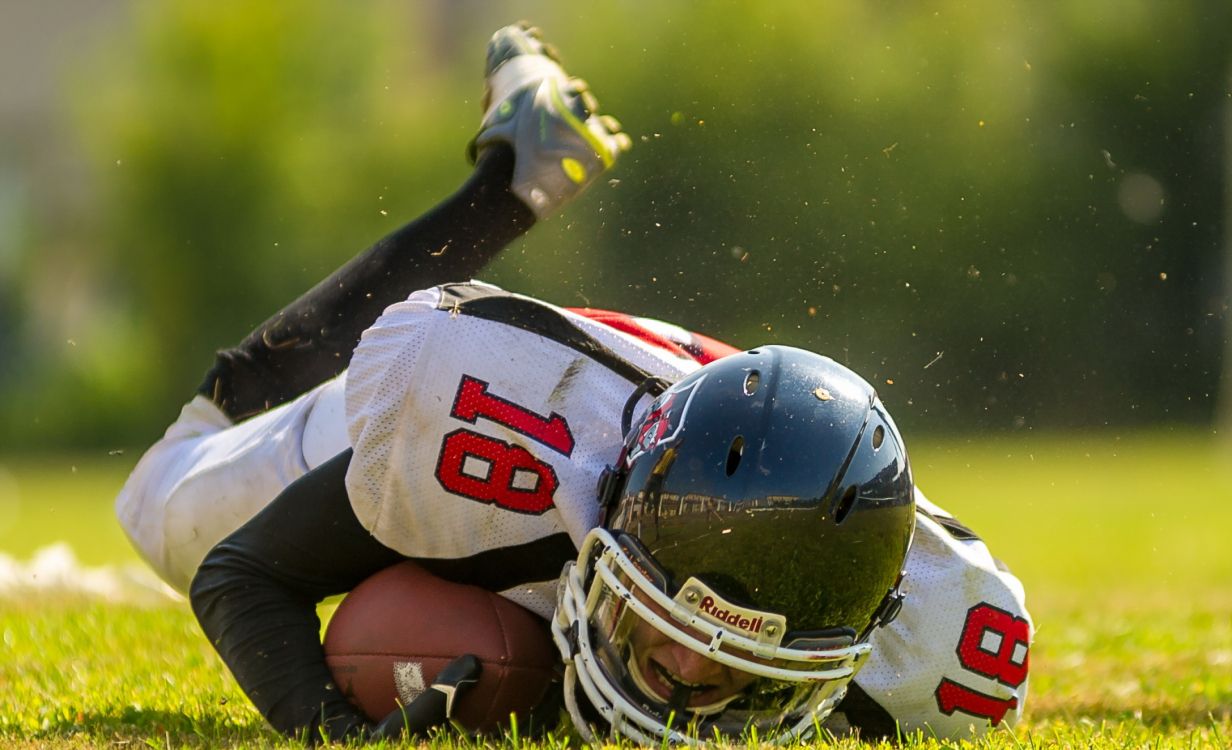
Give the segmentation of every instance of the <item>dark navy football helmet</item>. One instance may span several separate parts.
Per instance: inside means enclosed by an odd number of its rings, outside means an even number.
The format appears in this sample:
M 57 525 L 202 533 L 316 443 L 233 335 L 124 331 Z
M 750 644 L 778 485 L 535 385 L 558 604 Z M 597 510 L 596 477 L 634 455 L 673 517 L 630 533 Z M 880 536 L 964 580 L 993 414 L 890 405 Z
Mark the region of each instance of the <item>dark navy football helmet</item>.
M 807 738 L 843 696 L 848 683 L 868 656 L 871 630 L 891 619 L 902 601 L 897 590 L 914 527 L 914 487 L 903 439 L 872 386 L 852 371 L 826 357 L 792 347 L 766 346 L 714 361 L 662 391 L 636 421 L 630 419 L 640 392 L 630 400 L 623 453 L 599 484 L 605 519 L 587 537 L 577 561 L 562 574 L 553 632 L 566 660 L 566 703 L 583 733 L 596 715 L 616 733 L 646 743 L 738 736 L 752 729 L 760 741 L 787 742 Z

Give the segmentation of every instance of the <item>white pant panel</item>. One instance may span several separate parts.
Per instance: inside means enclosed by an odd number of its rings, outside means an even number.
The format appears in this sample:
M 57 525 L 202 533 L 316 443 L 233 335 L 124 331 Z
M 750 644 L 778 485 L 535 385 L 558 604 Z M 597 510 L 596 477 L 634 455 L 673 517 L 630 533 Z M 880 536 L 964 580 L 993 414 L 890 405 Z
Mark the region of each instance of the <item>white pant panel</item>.
M 116 499 L 117 518 L 139 553 L 170 586 L 185 593 L 195 572 L 209 550 L 272 501 L 290 483 L 348 445 L 340 402 L 344 381 L 332 380 L 291 402 L 235 425 L 209 400 L 198 395 L 183 408 L 178 419 L 143 456 Z M 327 405 L 316 415 L 318 403 Z

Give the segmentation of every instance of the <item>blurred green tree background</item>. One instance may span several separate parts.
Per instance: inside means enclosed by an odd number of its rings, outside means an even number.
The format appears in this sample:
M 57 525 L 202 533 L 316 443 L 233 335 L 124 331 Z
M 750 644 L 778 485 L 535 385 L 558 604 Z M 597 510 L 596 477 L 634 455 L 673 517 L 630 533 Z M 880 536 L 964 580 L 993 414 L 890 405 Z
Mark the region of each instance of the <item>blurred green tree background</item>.
M 268 2 L 123 2 L 86 42 L 62 52 L 56 95 L 68 105 L 63 148 L 83 164 L 70 212 L 10 174 L 0 193 L 0 449 L 117 448 L 152 442 L 195 388 L 213 356 L 345 260 L 456 189 L 469 173 L 463 151 L 478 122 L 484 44 L 493 29 L 523 17 L 537 22 L 636 141 L 609 181 L 514 245 L 484 276 L 488 281 L 565 305 L 589 304 L 669 319 L 744 346 L 778 341 L 827 352 L 874 381 L 907 433 L 1210 424 L 1214 418 L 1229 312 L 1223 272 L 1232 6 L 1224 0 L 1074 0 L 1059 3 L 859 0 L 699 3 Z

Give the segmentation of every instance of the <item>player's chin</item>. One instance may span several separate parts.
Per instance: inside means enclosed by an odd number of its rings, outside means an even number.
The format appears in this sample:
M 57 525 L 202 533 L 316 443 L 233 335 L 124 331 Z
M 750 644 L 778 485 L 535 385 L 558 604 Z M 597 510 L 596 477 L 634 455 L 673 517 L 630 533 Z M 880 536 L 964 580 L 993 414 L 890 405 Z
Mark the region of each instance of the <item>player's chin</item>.
M 739 691 L 733 688 L 716 687 L 697 692 L 692 694 L 687 704 L 688 708 L 705 713 L 711 713 L 718 707 L 726 703 L 733 695 Z

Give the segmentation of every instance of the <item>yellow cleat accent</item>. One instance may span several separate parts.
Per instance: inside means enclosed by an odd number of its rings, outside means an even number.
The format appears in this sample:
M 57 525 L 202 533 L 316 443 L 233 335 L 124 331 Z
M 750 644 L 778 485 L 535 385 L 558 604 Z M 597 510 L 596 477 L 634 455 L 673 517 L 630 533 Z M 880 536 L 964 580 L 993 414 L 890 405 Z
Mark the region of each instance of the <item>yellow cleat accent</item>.
M 496 31 L 489 43 L 485 77 L 484 114 L 479 131 L 468 148 L 472 162 L 482 149 L 493 143 L 506 143 L 513 147 L 516 162 L 509 189 L 542 219 L 579 195 L 603 172 L 613 167 L 618 155 L 632 145 L 616 119 L 597 113 L 598 103 L 583 80 L 569 76 L 535 29 L 521 23 Z
M 578 161 L 570 157 L 562 158 L 561 165 L 566 176 L 573 182 L 580 185 L 584 183 L 586 179 L 586 168 Z

